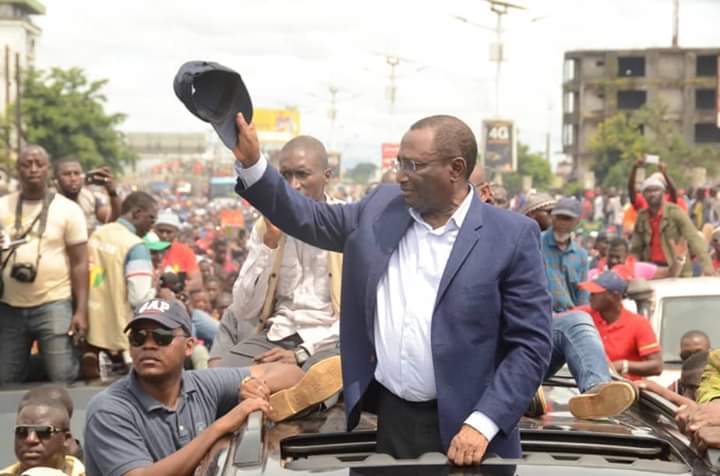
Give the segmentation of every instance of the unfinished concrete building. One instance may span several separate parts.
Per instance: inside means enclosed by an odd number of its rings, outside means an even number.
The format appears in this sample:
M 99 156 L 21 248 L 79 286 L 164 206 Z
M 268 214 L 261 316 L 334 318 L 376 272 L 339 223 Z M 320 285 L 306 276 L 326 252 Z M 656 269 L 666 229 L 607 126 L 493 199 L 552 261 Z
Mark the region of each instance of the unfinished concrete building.
M 572 158 L 575 170 L 578 175 L 592 169 L 592 156 L 590 150 L 590 141 L 602 121 L 620 111 L 632 111 L 648 103 L 663 102 L 667 108 L 667 119 L 675 122 L 687 142 L 692 144 L 720 146 L 720 129 L 718 125 L 718 59 L 720 48 L 696 49 L 670 48 L 632 50 L 594 50 L 565 52 L 563 92 L 563 151 Z

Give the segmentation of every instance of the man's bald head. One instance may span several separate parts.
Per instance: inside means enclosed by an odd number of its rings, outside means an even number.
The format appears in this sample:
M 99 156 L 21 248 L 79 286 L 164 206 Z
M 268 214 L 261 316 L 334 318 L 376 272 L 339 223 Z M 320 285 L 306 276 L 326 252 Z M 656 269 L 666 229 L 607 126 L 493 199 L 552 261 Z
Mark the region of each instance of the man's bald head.
M 64 387 L 54 386 L 44 386 L 31 389 L 25 393 L 18 406 L 18 410 L 27 405 L 34 402 L 45 402 L 49 401 L 58 403 L 66 408 L 66 410 L 70 418 L 72 417 L 74 409 L 73 401 L 67 390 Z
M 313 164 L 317 164 L 317 167 L 323 170 L 328 168 L 328 157 L 326 149 L 322 143 L 317 139 L 311 136 L 302 135 L 292 139 L 284 145 L 279 154 L 279 161 L 282 162 L 292 155 L 299 155 L 311 160 Z
M 279 153 L 279 170 L 281 174 L 295 190 L 314 200 L 325 201 L 325 190 L 331 175 L 331 171 L 328 166 L 328 158 L 326 149 L 320 141 L 310 136 L 299 136 L 286 143 Z

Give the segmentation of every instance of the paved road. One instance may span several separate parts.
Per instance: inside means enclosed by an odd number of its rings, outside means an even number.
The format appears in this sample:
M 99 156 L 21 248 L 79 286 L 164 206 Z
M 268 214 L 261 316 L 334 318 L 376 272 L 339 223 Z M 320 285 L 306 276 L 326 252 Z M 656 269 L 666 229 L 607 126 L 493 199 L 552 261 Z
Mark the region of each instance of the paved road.
M 19 402 L 26 390 L 10 390 L 0 391 L 0 435 L 4 435 L 0 438 L 0 468 L 4 467 L 15 462 L 14 447 L 14 436 L 13 431 L 15 423 L 17 407 Z M 71 423 L 71 429 L 76 438 L 82 441 L 85 418 L 85 410 L 90 399 L 94 395 L 104 387 L 96 386 L 76 386 L 78 387 L 67 388 L 74 402 L 74 412 Z

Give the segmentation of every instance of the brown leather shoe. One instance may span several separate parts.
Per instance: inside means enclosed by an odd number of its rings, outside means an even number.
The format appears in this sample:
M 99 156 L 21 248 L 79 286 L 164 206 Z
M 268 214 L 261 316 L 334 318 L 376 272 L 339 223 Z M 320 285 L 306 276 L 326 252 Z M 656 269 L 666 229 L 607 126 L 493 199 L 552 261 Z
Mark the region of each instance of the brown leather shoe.
M 637 392 L 634 386 L 630 383 L 626 381 L 613 381 L 598 385 L 581 394 L 572 397 L 569 401 L 569 408 L 571 413 L 577 418 L 587 419 L 592 418 L 604 418 L 619 415 L 632 405 L 637 400 Z
M 542 416 L 546 413 L 546 400 L 544 394 L 543 386 L 539 386 L 537 390 L 532 399 L 528 408 L 524 414 L 524 416 L 532 418 L 538 418 Z
M 341 391 L 342 385 L 341 360 L 339 356 L 333 356 L 318 362 L 312 366 L 298 383 L 291 387 L 274 393 L 270 398 L 270 404 L 274 409 L 269 416 L 271 420 L 278 422 L 289 418 L 311 407 L 316 406 Z

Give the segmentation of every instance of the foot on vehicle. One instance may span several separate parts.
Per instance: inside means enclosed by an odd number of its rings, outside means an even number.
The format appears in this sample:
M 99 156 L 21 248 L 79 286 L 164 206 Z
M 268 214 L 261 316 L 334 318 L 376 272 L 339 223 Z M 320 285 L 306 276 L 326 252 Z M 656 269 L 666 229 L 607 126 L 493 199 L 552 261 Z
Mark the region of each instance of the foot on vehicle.
M 594 387 L 581 394 L 572 397 L 569 401 L 569 408 L 571 413 L 577 418 L 589 419 L 590 418 L 601 418 L 619 415 L 633 404 L 637 398 L 637 393 L 634 386 L 630 383 L 626 381 L 613 381 L 607 383 L 601 384 Z
M 546 402 L 542 385 L 537 390 L 532 399 L 528 408 L 524 414 L 524 416 L 532 418 L 538 418 L 542 416 L 546 413 Z
M 270 398 L 270 405 L 274 408 L 269 418 L 276 422 L 282 421 L 298 414 L 309 408 L 314 407 L 341 391 L 342 387 L 341 361 L 339 356 L 334 356 L 320 361 L 311 367 L 297 384 L 287 389 L 276 392 Z

